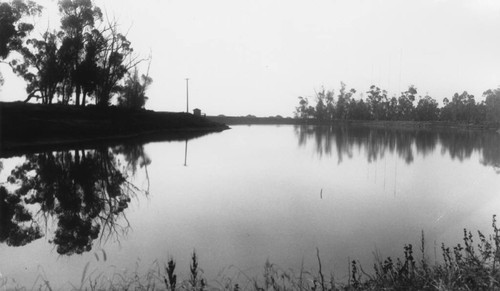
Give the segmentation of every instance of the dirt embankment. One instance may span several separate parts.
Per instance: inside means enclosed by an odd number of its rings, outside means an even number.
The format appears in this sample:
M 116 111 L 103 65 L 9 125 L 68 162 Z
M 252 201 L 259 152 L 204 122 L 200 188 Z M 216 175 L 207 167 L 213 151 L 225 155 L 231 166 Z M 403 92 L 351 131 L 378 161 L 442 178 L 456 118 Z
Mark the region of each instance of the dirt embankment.
M 226 125 L 211 121 L 205 118 L 186 113 L 156 112 L 148 110 L 133 110 L 115 107 L 102 108 L 94 106 L 81 107 L 57 105 L 26 104 L 21 102 L 0 102 L 0 151 L 10 151 L 23 148 L 29 148 L 47 145 L 60 144 L 70 144 L 101 140 L 110 140 L 136 138 L 149 138 L 157 140 L 168 139 L 182 139 L 200 135 L 206 133 L 222 131 L 229 128 Z

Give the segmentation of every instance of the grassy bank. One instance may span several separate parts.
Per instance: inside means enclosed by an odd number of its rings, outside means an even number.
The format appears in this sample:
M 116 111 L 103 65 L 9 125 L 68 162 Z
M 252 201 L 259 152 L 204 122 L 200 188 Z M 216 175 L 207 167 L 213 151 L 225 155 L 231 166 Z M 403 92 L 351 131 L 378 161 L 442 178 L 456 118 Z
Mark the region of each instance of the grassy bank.
M 42 146 L 69 144 L 78 144 L 85 142 L 103 140 L 109 140 L 150 137 L 156 139 L 184 138 L 199 135 L 204 133 L 221 131 L 227 129 L 226 125 L 211 121 L 205 118 L 185 113 L 155 112 L 148 110 L 133 110 L 115 107 L 104 108 L 93 106 L 81 107 L 57 105 L 26 104 L 19 102 L 8 103 L 0 102 L 0 152 L 21 150 Z
M 186 271 L 177 269 L 173 258 L 162 264 L 155 261 L 147 271 L 142 273 L 127 271 L 110 276 L 99 274 L 89 268 L 88 262 L 81 274 L 81 281 L 70 285 L 72 290 L 236 290 L 363 290 L 500 290 L 500 230 L 497 226 L 496 217 L 493 216 L 491 235 L 485 235 L 478 231 L 476 236 L 464 228 L 463 241 L 452 248 L 441 244 L 441 261 L 431 263 L 425 254 L 427 245 L 423 233 L 417 248 L 410 244 L 403 246 L 401 258 L 375 258 L 372 268 L 360 265 L 355 259 L 350 262 L 348 279 L 340 281 L 332 274 L 325 274 L 319 250 L 317 250 L 317 267 L 313 270 L 288 270 L 286 266 L 280 267 L 268 262 L 264 263 L 261 275 L 252 277 L 240 271 L 235 275 L 222 274 L 217 278 L 205 278 L 202 271 L 203 264 L 208 262 L 200 262 L 195 251 L 192 255 L 187 278 L 178 278 L 177 273 Z M 32 288 L 39 290 L 56 290 L 47 279 L 40 275 Z M 12 279 L 0 277 L 0 289 L 25 290 L 25 287 L 15 285 Z

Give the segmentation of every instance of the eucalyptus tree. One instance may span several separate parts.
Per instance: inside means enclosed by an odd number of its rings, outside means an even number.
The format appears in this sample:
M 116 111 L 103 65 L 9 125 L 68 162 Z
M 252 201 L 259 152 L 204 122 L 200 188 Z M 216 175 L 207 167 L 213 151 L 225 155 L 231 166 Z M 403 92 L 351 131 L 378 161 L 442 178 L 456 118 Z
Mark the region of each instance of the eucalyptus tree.
M 352 120 L 369 120 L 371 117 L 370 110 L 367 104 L 363 99 L 357 100 L 351 98 L 349 105 L 349 119 Z
M 325 97 L 326 107 L 326 118 L 331 121 L 335 119 L 336 113 L 335 114 L 336 109 L 335 108 L 334 91 L 332 90 L 328 90 L 326 93 Z
M 92 32 L 95 28 L 95 24 L 102 20 L 102 11 L 89 0 L 61 0 L 59 3 L 59 11 L 61 15 L 61 46 L 59 50 L 59 57 L 64 67 L 64 79 L 60 87 L 63 103 L 68 104 L 74 93 L 75 99 L 75 105 L 80 105 L 80 99 L 85 86 L 89 83 L 89 79 L 93 77 L 88 70 L 89 62 L 93 63 L 97 61 L 94 54 L 91 59 L 87 54 L 87 43 L 91 42 Z
M 370 90 L 366 92 L 368 94 L 366 103 L 369 105 L 371 115 L 373 119 L 378 120 L 386 120 L 387 95 L 387 91 L 383 90 L 373 84 L 371 87 L 370 85 Z
M 468 94 L 465 90 L 462 94 L 455 93 L 452 98 L 451 104 L 453 107 L 455 115 L 455 121 L 464 121 L 466 120 L 467 112 L 467 101 L 469 98 Z
M 146 95 L 146 89 L 150 86 L 152 82 L 152 78 L 147 75 L 142 75 L 139 78 L 139 74 L 137 68 L 134 68 L 133 73 L 128 73 L 127 79 L 126 79 L 118 98 L 118 105 L 121 106 L 135 109 L 139 109 L 144 108 L 145 104 L 148 99 Z
M 486 117 L 488 121 L 493 122 L 500 122 L 500 88 L 496 88 L 498 89 L 490 89 L 484 92 L 483 95 L 486 99 L 485 101 L 486 107 Z
M 469 122 L 473 122 L 476 114 L 476 104 L 474 96 L 469 94 L 465 91 L 460 94 L 456 93 L 453 95 L 451 101 L 447 98 L 444 99 L 443 102 L 444 107 L 442 109 L 441 119 L 448 121 Z
M 93 5 L 90 0 L 63 0 L 59 3 L 62 16 L 61 27 L 66 35 L 61 48 L 61 57 L 68 65 L 66 73 L 67 78 L 61 91 L 67 94 L 66 100 L 74 94 L 76 105 L 85 105 L 87 96 L 92 95 L 95 99 L 96 104 L 102 106 L 109 106 L 112 96 L 119 93 L 122 87 L 120 83 L 129 71 L 142 61 L 134 52 L 130 42 L 125 35 L 119 32 L 117 20 L 104 19 L 101 10 Z
M 9 61 L 13 71 L 23 78 L 27 83 L 26 89 L 28 96 L 25 103 L 34 97 L 41 100 L 45 104 L 51 104 L 58 90 L 58 85 L 63 79 L 63 67 L 61 61 L 58 57 L 59 48 L 58 50 L 59 43 L 57 35 L 53 32 L 45 32 L 41 39 L 28 39 L 25 45 L 18 50 L 19 54 L 23 57 L 21 61 L 16 59 Z
M 389 120 L 395 120 L 399 119 L 398 113 L 399 111 L 398 104 L 398 100 L 395 95 L 392 98 L 387 101 L 387 116 Z
M 119 93 L 121 89 L 120 82 L 130 70 L 136 67 L 140 62 L 145 61 L 135 54 L 130 42 L 125 35 L 118 31 L 118 23 L 114 20 L 108 20 L 105 28 L 99 31 L 94 31 L 97 37 L 96 45 L 97 47 L 97 76 L 95 86 L 95 92 L 96 104 L 100 106 L 108 106 L 114 94 Z
M 415 109 L 415 115 L 417 120 L 422 121 L 433 121 L 438 120 L 440 111 L 438 107 L 438 105 L 437 101 L 430 96 L 426 95 L 426 96 L 422 98 L 419 100 Z
M 23 42 L 17 41 L 18 46 L 11 46 L 21 54 L 21 59 L 9 62 L 15 72 L 27 81 L 28 102 L 31 98 L 36 97 L 44 103 L 50 104 L 57 95 L 63 104 L 85 105 L 89 96 L 94 98 L 96 104 L 103 106 L 108 106 L 113 96 L 121 90 L 121 84 L 127 73 L 141 61 L 134 53 L 130 42 L 125 35 L 119 32 L 117 22 L 108 19 L 104 20 L 101 10 L 93 4 L 92 0 L 62 0 L 58 2 L 61 19 L 60 29 L 52 32 L 48 31 L 39 38 L 33 38 Z M 18 18 L 5 18 L 7 22 L 11 22 Z
M 309 105 L 309 101 L 307 97 L 302 97 L 300 96 L 298 97 L 299 101 L 299 105 L 296 109 L 294 113 L 296 118 L 307 119 L 312 116 L 313 116 L 314 112 L 314 107 L 313 107 Z
M 82 62 L 80 63 L 76 72 L 78 83 L 81 87 L 82 94 L 81 105 L 86 106 L 87 96 L 92 96 L 95 92 L 98 80 L 98 75 L 99 69 L 97 63 L 101 36 L 98 30 L 95 29 L 89 33 L 85 35 L 86 39 L 85 50 L 85 56 Z
M 22 21 L 25 16 L 40 14 L 42 7 L 34 1 L 13 0 L 10 3 L 6 2 L 0 3 L 0 59 L 4 59 L 8 57 L 10 51 L 17 50 L 22 46 L 23 40 L 34 28 L 33 24 Z
M 0 3 L 0 63 L 8 57 L 11 51 L 19 50 L 22 46 L 23 40 L 34 28 L 33 24 L 22 21 L 26 16 L 40 14 L 42 7 L 33 1 L 14 0 L 10 2 L 4 2 Z M 0 71 L 0 86 L 4 85 L 4 79 Z
M 320 121 L 324 121 L 326 119 L 327 115 L 327 107 L 325 103 L 326 103 L 326 96 L 327 94 L 324 88 L 320 91 L 316 93 L 316 104 L 314 114 L 315 118 Z
M 398 110 L 397 115 L 398 113 L 397 119 L 402 120 L 413 120 L 414 118 L 414 112 L 415 108 L 413 104 L 416 98 L 417 90 L 412 84 L 405 92 L 401 92 L 401 94 L 398 99 Z
M 443 100 L 443 105 L 440 111 L 439 119 L 442 121 L 450 121 L 454 118 L 452 118 L 453 114 L 451 108 L 451 106 L 449 106 L 450 102 L 448 98 L 446 96 Z
M 46 104 L 51 104 L 56 96 L 61 97 L 62 104 L 69 104 L 72 96 L 76 96 L 75 104 L 79 106 L 81 91 L 88 92 L 89 78 L 94 78 L 94 72 L 88 70 L 88 67 L 95 67 L 96 59 L 88 51 L 88 43 L 91 38 L 95 23 L 101 19 L 102 15 L 99 8 L 93 6 L 91 0 L 63 0 L 58 3 L 61 16 L 61 25 L 59 30 L 47 31 L 39 38 L 31 38 L 22 43 L 16 48 L 22 59 L 14 59 L 10 63 L 16 73 L 27 82 L 27 97 L 26 102 L 35 97 Z
M 341 86 L 338 97 L 337 96 L 336 112 L 336 116 L 338 119 L 345 120 L 350 119 L 350 117 L 351 109 L 349 105 L 351 101 L 352 96 L 356 93 L 356 90 L 352 88 L 348 91 L 346 89 L 346 84 L 342 82 L 341 81 Z
M 466 94 L 465 105 L 465 121 L 469 123 L 475 123 L 477 115 L 477 111 L 478 107 L 474 95 L 470 94 Z

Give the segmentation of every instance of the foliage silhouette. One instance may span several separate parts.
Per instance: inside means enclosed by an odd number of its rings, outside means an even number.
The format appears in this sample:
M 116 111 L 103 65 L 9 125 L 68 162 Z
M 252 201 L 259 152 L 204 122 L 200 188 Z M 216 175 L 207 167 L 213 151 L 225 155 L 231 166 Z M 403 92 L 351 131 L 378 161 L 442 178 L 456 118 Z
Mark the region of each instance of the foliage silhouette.
M 323 123 L 331 123 L 336 120 L 372 120 L 429 121 L 448 121 L 458 123 L 499 126 L 500 122 L 500 89 L 488 90 L 482 94 L 486 101 L 476 102 L 475 97 L 465 91 L 461 94 L 456 93 L 452 96 L 451 101 L 447 98 L 443 98 L 443 107 L 439 108 L 438 103 L 435 99 L 427 95 L 423 97 L 417 95 L 417 89 L 412 85 L 398 97 L 389 98 L 386 91 L 374 85 L 371 85 L 366 98 L 354 98 L 355 89 L 351 89 L 346 93 L 346 85 L 341 81 L 341 89 L 336 102 L 332 99 L 333 91 L 323 90 L 316 94 L 316 106 L 310 105 L 308 97 L 299 97 L 299 104 L 295 111 L 295 117 L 304 120 L 314 120 Z
M 0 9 L 0 24 L 10 29 L 0 36 L 11 40 L 11 44 L 1 52 L 4 59 L 10 50 L 16 50 L 22 58 L 12 58 L 9 63 L 15 73 L 22 77 L 27 83 L 27 102 L 34 98 L 38 99 L 45 104 L 52 104 L 55 97 L 62 104 L 86 105 L 88 97 L 94 98 L 96 104 L 103 106 L 108 106 L 113 96 L 120 91 L 122 81 L 129 70 L 133 68 L 141 61 L 133 52 L 131 44 L 127 37 L 118 31 L 118 25 L 115 20 L 103 19 L 103 15 L 99 7 L 95 6 L 91 0 L 65 0 L 59 1 L 60 23 L 60 29 L 52 31 L 47 30 L 41 37 L 24 40 L 27 34 L 34 27 L 20 22 L 16 31 L 14 24 L 25 14 L 41 11 L 41 7 L 29 3 L 14 10 L 24 1 L 17 0 L 9 4 L 1 4 Z M 19 10 L 17 14 L 12 12 Z
M 33 1 L 15 0 L 9 3 L 7 2 L 0 3 L 0 62 L 8 57 L 11 51 L 20 50 L 24 39 L 34 28 L 33 24 L 22 21 L 27 16 L 41 13 L 42 7 Z M 5 80 L 0 71 L 0 87 L 4 85 Z
M 487 108 L 486 111 L 486 115 L 488 120 L 492 120 L 495 122 L 500 122 L 500 88 L 496 89 L 491 90 L 493 89 L 488 90 L 483 94 L 486 98 L 485 103 Z
M 129 73 L 127 78 L 118 98 L 118 105 L 121 106 L 135 109 L 139 109 L 144 108 L 145 104 L 148 99 L 146 95 L 146 90 L 151 84 L 153 79 L 148 76 L 144 75 L 140 77 L 137 69 L 135 68 L 132 74 Z
M 10 51 L 15 50 L 20 50 L 23 40 L 34 28 L 33 24 L 22 21 L 24 16 L 39 14 L 43 8 L 34 1 L 15 0 L 8 3 L 6 2 L 0 3 L 0 59 L 6 59 L 9 55 Z

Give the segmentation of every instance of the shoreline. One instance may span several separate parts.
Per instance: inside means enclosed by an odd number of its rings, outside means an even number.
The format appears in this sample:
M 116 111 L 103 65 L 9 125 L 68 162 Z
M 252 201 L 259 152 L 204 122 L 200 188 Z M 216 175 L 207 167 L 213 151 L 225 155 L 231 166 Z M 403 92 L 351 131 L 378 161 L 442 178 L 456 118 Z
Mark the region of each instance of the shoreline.
M 358 125 L 371 127 L 400 128 L 430 129 L 435 128 L 463 129 L 468 130 L 483 130 L 500 132 L 500 124 L 472 124 L 444 121 L 411 121 L 389 120 L 334 120 L 333 122 L 313 120 L 315 119 L 306 120 L 288 117 L 254 117 L 218 116 L 206 116 L 209 120 L 230 125 L 278 125 L 282 124 L 295 125 L 314 125 L 333 126 Z
M 94 106 L 81 107 L 58 105 L 27 104 L 20 102 L 0 102 L 0 157 L 11 156 L 15 154 L 33 151 L 40 149 L 54 149 L 75 146 L 91 145 L 107 143 L 116 143 L 130 140 L 140 142 L 178 140 L 184 140 L 230 129 L 227 125 L 211 121 L 205 118 L 186 113 L 162 112 L 157 112 L 149 110 L 133 110 L 115 107 L 101 108 Z
M 42 149 L 53 150 L 63 148 L 100 145 L 105 144 L 114 144 L 126 141 L 144 142 L 157 141 L 184 140 L 229 129 L 229 125 L 308 125 L 331 126 L 363 126 L 377 128 L 400 129 L 443 129 L 485 131 L 500 133 L 500 124 L 471 124 L 443 121 L 378 121 L 352 120 L 327 122 L 314 120 L 308 120 L 279 116 L 271 117 L 239 116 L 208 116 L 204 117 L 182 112 L 158 112 L 144 109 L 134 110 L 112 106 L 103 108 L 95 106 L 78 107 L 55 104 L 49 105 L 18 102 L 0 102 L 0 157 L 6 157 Z
M 130 142 L 139 144 L 152 142 L 171 141 L 184 141 L 198 138 L 202 136 L 220 132 L 223 130 L 201 129 L 192 128 L 190 129 L 159 131 L 152 131 L 126 135 L 102 136 L 83 138 L 66 138 L 62 137 L 46 140 L 39 140 L 34 142 L 22 141 L 14 141 L 0 142 L 0 158 L 5 158 L 46 151 L 57 151 L 77 149 L 91 149 L 106 146 L 106 147 L 119 145 L 125 142 Z

